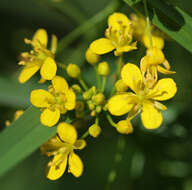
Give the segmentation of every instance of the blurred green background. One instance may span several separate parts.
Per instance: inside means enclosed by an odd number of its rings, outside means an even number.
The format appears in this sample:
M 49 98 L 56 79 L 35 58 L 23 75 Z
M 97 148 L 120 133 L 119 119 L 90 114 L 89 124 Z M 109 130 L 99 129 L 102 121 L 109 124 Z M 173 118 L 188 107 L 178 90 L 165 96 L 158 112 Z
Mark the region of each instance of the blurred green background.
M 131 135 L 125 137 L 125 147 L 122 151 L 122 160 L 115 168 L 117 172 L 117 176 L 110 189 L 119 190 L 139 190 L 143 189 L 154 190 L 192 190 L 192 125 L 191 127 L 192 119 L 192 87 L 191 83 L 192 79 L 192 55 L 175 42 L 170 39 L 166 43 L 164 52 L 172 67 L 177 73 L 173 77 L 178 85 L 178 92 L 175 98 L 168 102 L 168 110 L 164 112 L 164 122 L 162 127 L 154 131 L 148 131 L 143 128 L 139 120 L 134 120 L 135 132 Z M 0 15 L 1 19 L 0 42 L 0 61 L 1 66 L 0 73 L 0 129 L 3 130 L 5 121 L 12 118 L 15 111 L 20 108 L 25 109 L 29 104 L 29 96 L 31 89 L 40 87 L 36 83 L 38 77 L 29 81 L 24 85 L 17 84 L 17 77 L 20 69 L 17 64 L 19 53 L 28 49 L 23 40 L 26 37 L 30 38 L 36 29 L 40 27 L 46 29 L 49 34 L 55 33 L 60 39 L 95 14 L 100 11 L 112 1 L 108 0 L 100 0 L 96 1 L 84 0 L 65 0 L 61 1 L 57 0 L 0 0 Z M 71 174 L 65 174 L 60 180 L 52 182 L 46 179 L 44 172 L 48 159 L 41 155 L 39 149 L 7 173 L 0 180 L 0 190 L 31 190 L 36 189 L 40 190 L 63 189 L 105 189 L 109 172 L 114 166 L 114 157 L 117 151 L 118 134 L 113 128 L 106 123 L 103 123 L 103 132 L 98 139 L 88 138 L 88 145 L 85 150 L 79 153 L 84 163 L 85 168 L 83 176 L 76 180 Z M 103 35 L 107 19 L 88 31 L 85 35 L 80 37 L 63 51 L 60 60 L 64 63 L 73 62 L 87 68 L 88 64 L 84 61 L 84 52 L 90 42 L 98 37 Z M 186 11 L 190 15 L 192 16 L 191 0 L 170 0 L 170 2 Z M 127 56 L 125 60 L 135 62 L 139 53 L 135 52 Z M 129 16 L 130 10 L 127 5 L 123 5 L 122 10 Z M 91 74 L 87 76 L 89 83 L 92 81 Z M 110 55 L 105 57 L 103 59 L 110 59 Z M 88 73 L 91 67 L 88 67 Z

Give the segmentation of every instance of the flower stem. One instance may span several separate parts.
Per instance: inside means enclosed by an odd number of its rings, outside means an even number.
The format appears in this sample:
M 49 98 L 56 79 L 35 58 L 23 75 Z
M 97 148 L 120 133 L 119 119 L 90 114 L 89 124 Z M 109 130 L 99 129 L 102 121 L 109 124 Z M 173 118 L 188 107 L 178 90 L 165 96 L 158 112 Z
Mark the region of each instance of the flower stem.
M 98 125 L 99 125 L 99 117 L 97 116 L 95 120 L 95 124 Z
M 124 63 L 123 62 L 123 55 L 122 55 L 120 56 L 119 57 L 117 63 L 117 69 L 115 83 L 120 77 L 120 75 L 121 69 Z M 113 85 L 113 87 L 111 91 L 111 95 L 110 93 L 111 97 L 115 92 L 115 85 Z
M 111 125 L 111 126 L 116 127 L 116 123 L 113 121 L 111 116 L 109 115 L 111 114 L 106 113 L 107 120 L 108 120 Z
M 86 84 L 82 78 L 79 78 L 79 82 L 85 91 L 89 90 L 88 89 L 87 85 Z
M 150 47 L 152 47 L 152 39 L 151 30 L 151 26 L 149 16 L 147 5 L 147 0 L 144 0 L 144 6 L 146 19 L 147 25 L 147 30 L 150 43 Z
M 60 67 L 62 69 L 66 69 L 66 65 L 61 63 L 59 63 L 57 62 L 58 67 Z
M 97 66 L 94 66 L 96 74 L 97 82 L 97 88 L 100 89 L 101 78 L 100 77 L 98 73 Z
M 103 78 L 102 85 L 101 92 L 104 92 L 107 78 L 105 75 Z
M 81 139 L 85 139 L 88 135 L 89 137 L 89 131 L 87 130 L 81 137 Z

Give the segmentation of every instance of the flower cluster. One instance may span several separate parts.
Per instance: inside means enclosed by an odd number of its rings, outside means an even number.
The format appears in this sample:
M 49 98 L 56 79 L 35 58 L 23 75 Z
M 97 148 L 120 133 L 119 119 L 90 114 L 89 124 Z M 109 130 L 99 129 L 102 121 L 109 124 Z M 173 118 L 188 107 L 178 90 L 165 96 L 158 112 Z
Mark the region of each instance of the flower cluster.
M 172 78 L 165 78 L 159 79 L 158 73 L 171 74 L 176 73 L 170 70 L 170 65 L 162 51 L 164 44 L 164 40 L 153 25 L 151 28 L 150 35 L 146 32 L 147 24 L 144 18 L 140 16 L 132 15 L 130 20 L 125 14 L 119 13 L 114 13 L 108 17 L 108 26 L 105 32 L 105 37 L 93 41 L 88 48 L 85 54 L 86 61 L 94 67 L 98 84 L 89 87 L 83 79 L 81 70 L 78 64 L 72 63 L 65 65 L 56 61 L 54 54 L 56 53 L 57 39 L 53 34 L 50 51 L 47 47 L 47 32 L 43 29 L 38 29 L 32 40 L 25 40 L 26 44 L 31 44 L 33 49 L 30 53 L 22 53 L 19 65 L 25 65 L 19 76 L 19 82 L 24 83 L 30 78 L 40 69 L 41 82 L 49 81 L 48 90 L 40 89 L 32 90 L 30 100 L 33 105 L 41 110 L 40 122 L 47 127 L 52 127 L 57 126 L 57 134 L 41 147 L 42 153 L 52 158 L 47 167 L 46 175 L 48 179 L 55 180 L 61 177 L 65 171 L 68 163 L 68 172 L 72 173 L 75 177 L 81 176 L 83 171 L 83 164 L 80 158 L 74 151 L 82 150 L 86 145 L 85 139 L 89 136 L 97 138 L 102 131 L 100 124 L 101 114 L 105 116 L 109 123 L 121 134 L 129 134 L 133 132 L 132 120 L 139 114 L 141 114 L 141 119 L 144 127 L 148 129 L 157 129 L 162 123 L 163 119 L 161 111 L 168 109 L 160 102 L 170 99 L 175 96 L 177 89 L 175 82 Z M 123 56 L 127 53 L 133 50 L 137 50 L 137 44 L 136 40 L 140 41 L 146 48 L 146 54 L 141 58 L 140 67 L 131 63 L 124 63 Z M 111 65 L 102 59 L 102 55 L 110 52 L 114 50 L 115 60 L 117 58 L 116 71 L 113 75 L 113 80 L 108 80 Z M 78 137 L 77 129 L 73 123 L 79 119 L 89 119 L 92 118 L 92 125 L 87 127 L 79 140 Z M 64 69 L 66 74 L 76 82 L 70 86 L 67 77 L 60 76 L 56 73 L 58 69 Z M 111 93 L 107 93 L 106 86 L 107 81 L 111 89 Z M 66 123 L 66 116 L 70 116 L 72 123 Z M 116 118 L 117 122 L 114 122 L 114 115 Z

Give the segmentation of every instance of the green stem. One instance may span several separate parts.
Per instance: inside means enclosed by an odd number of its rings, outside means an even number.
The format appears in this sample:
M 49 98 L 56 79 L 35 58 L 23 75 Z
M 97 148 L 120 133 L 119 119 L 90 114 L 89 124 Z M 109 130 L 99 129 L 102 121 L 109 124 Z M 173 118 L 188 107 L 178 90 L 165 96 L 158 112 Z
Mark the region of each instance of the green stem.
M 116 127 L 116 124 L 112 119 L 109 113 L 106 113 L 107 120 L 108 120 L 111 125 L 111 126 Z
M 101 92 L 104 92 L 107 78 L 105 75 L 103 78 L 102 85 Z
M 99 123 L 99 117 L 96 117 L 95 122 L 96 125 L 100 124 Z
M 97 66 L 94 66 L 96 74 L 97 82 L 97 88 L 100 89 L 101 81 L 100 75 L 98 73 Z
M 113 0 L 107 7 L 97 14 L 88 20 L 83 24 L 78 27 L 65 37 L 62 39 L 60 41 L 58 45 L 57 51 L 56 54 L 58 55 L 63 52 L 64 49 L 71 43 L 75 40 L 81 35 L 85 33 L 90 31 L 90 28 L 97 26 L 95 25 L 106 19 L 107 16 L 112 13 L 119 8 L 122 4 L 122 2 L 118 0 Z
M 115 83 L 120 77 L 120 75 L 121 69 L 123 65 L 123 55 L 122 55 L 120 56 L 119 57 L 117 63 L 117 67 L 116 78 Z M 111 91 L 111 95 L 110 93 L 111 97 L 115 92 L 115 85 L 113 85 L 113 87 Z
M 116 78 L 116 82 L 118 80 L 120 76 L 121 68 L 123 65 L 123 55 L 122 55 L 120 56 L 119 56 L 117 64 L 117 73 L 116 76 L 117 74 Z
M 87 85 L 86 84 L 82 78 L 81 79 L 80 77 L 79 82 L 85 91 L 89 90 L 88 89 Z
M 66 65 L 61 63 L 58 63 L 57 61 L 57 66 L 61 68 L 62 69 L 66 69 Z
M 87 130 L 81 137 L 81 139 L 85 139 L 88 135 L 89 137 L 89 131 Z
M 109 173 L 107 182 L 106 187 L 105 189 L 108 190 L 110 190 L 110 188 L 112 184 L 115 180 L 117 175 L 117 167 L 120 162 L 121 162 L 123 154 L 125 147 L 125 137 L 121 135 L 120 134 L 117 142 L 117 149 L 116 153 L 114 157 L 114 166 Z
M 147 5 L 147 0 L 144 0 L 144 6 L 146 19 L 147 25 L 147 30 L 150 43 L 150 47 L 152 47 L 152 41 L 151 28 L 149 16 Z

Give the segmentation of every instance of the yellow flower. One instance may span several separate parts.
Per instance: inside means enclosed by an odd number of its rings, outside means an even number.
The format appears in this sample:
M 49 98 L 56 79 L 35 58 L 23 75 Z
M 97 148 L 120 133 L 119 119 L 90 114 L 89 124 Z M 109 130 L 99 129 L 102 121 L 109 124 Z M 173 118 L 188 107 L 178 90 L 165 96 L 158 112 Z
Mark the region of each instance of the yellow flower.
M 33 49 L 30 53 L 26 52 L 22 53 L 21 56 L 21 60 L 18 65 L 23 65 L 24 67 L 21 72 L 18 79 L 20 83 L 24 83 L 30 79 L 38 70 L 40 70 L 41 78 L 41 82 L 47 80 L 52 80 L 56 74 L 57 68 L 57 67 L 56 63 L 54 59 L 54 55 L 56 51 L 57 43 L 57 39 L 55 35 L 52 35 L 51 47 L 51 51 L 47 49 L 48 38 L 46 30 L 42 29 L 38 29 L 34 35 L 32 40 L 25 39 L 25 43 L 30 44 L 32 45 Z
M 51 180 L 56 180 L 60 178 L 64 173 L 66 169 L 67 163 L 68 161 L 68 172 L 72 173 L 74 177 L 79 177 L 82 175 L 83 169 L 83 163 L 80 158 L 74 151 L 75 150 L 79 150 L 83 149 L 86 145 L 86 141 L 82 139 L 77 140 L 77 134 L 76 130 L 73 125 L 62 122 L 62 123 L 59 124 L 57 129 L 57 133 L 59 137 L 56 136 L 52 138 L 41 147 L 41 151 L 48 156 L 53 156 L 52 160 L 48 163 L 46 177 Z
M 154 78 L 154 82 L 156 82 L 158 78 L 158 72 L 165 74 L 172 74 L 176 73 L 174 71 L 170 71 L 170 65 L 168 61 L 166 60 L 164 55 L 161 49 L 160 49 L 153 47 L 154 48 L 149 48 L 146 53 L 146 57 L 145 55 L 141 60 L 140 67 L 142 73 L 144 77 L 148 79 L 151 78 L 153 80 Z M 165 67 L 160 66 L 161 64 Z
M 117 56 L 121 55 L 124 52 L 129 52 L 129 51 L 137 49 L 136 44 L 136 42 L 132 43 L 132 32 L 131 23 L 127 16 L 121 13 L 113 13 L 108 19 L 108 27 L 106 30 L 105 34 L 106 38 L 102 38 L 98 39 L 91 43 L 90 48 L 93 52 L 99 55 L 101 55 L 112 51 L 115 50 L 114 54 Z
M 177 88 L 175 82 L 170 78 L 165 78 L 158 81 L 152 89 L 147 88 L 144 83 L 141 72 L 137 66 L 133 64 L 129 63 L 122 68 L 121 75 L 123 82 L 134 92 L 128 92 L 121 94 L 116 95 L 112 97 L 109 101 L 107 105 L 108 109 L 112 115 L 118 116 L 123 115 L 129 112 L 128 118 L 132 118 L 138 114 L 141 110 L 141 119 L 145 127 L 149 129 L 153 129 L 158 128 L 161 124 L 163 119 L 160 110 L 166 110 L 166 107 L 158 101 L 162 101 L 167 100 L 171 98 L 176 94 Z
M 42 89 L 34 90 L 31 92 L 30 100 L 33 105 L 39 108 L 42 108 L 43 111 L 40 118 L 41 123 L 46 126 L 51 127 L 55 125 L 59 120 L 60 116 L 60 114 L 64 114 L 68 111 L 66 110 L 71 110 L 75 108 L 76 102 L 76 96 L 72 89 L 70 88 L 69 87 L 67 81 L 63 78 L 59 76 L 55 76 L 52 81 L 52 84 L 49 88 L 49 92 L 47 91 Z
M 145 18 L 141 16 L 137 16 L 136 14 L 131 14 L 131 19 L 133 31 L 133 34 L 137 40 L 141 41 L 145 46 L 146 48 L 150 48 L 150 42 L 147 31 L 147 24 Z M 152 43 L 153 47 L 160 48 L 158 49 L 163 49 L 164 45 L 164 39 L 161 37 L 163 36 L 161 32 L 157 30 L 157 29 L 153 24 L 151 28 L 152 39 Z

